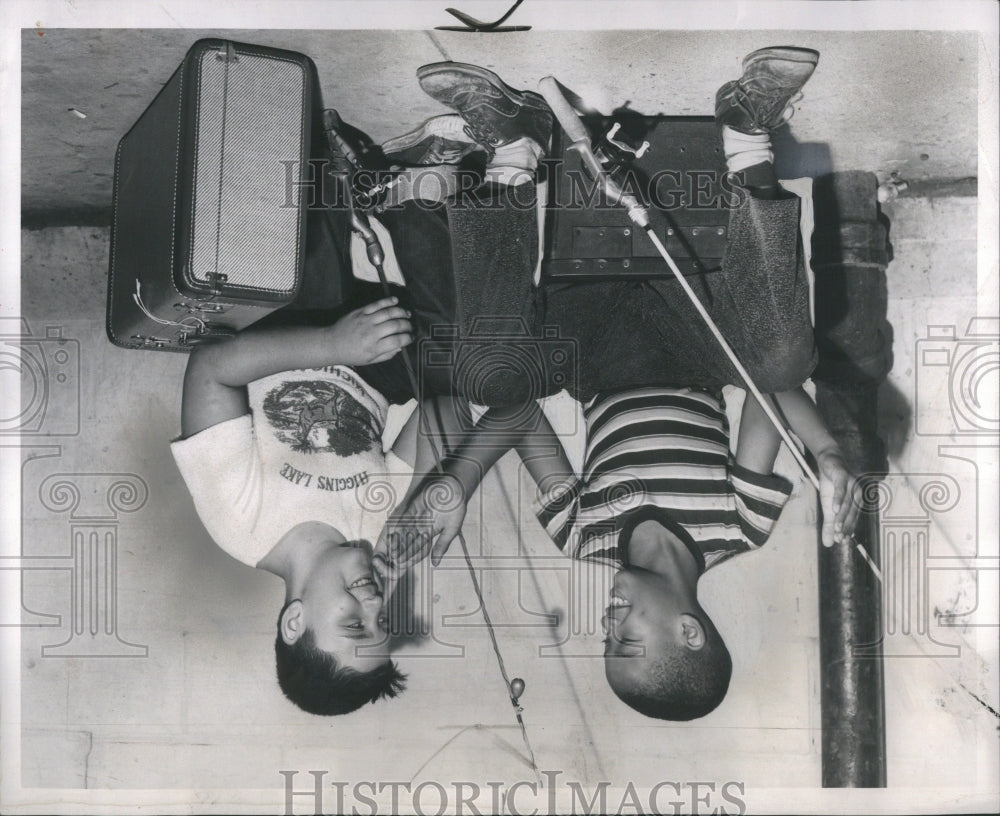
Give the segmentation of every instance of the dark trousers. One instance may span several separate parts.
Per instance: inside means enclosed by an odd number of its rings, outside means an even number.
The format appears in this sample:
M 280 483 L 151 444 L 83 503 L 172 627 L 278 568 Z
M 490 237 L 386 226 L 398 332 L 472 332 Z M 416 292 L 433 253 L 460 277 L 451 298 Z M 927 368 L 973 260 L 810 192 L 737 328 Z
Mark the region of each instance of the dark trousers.
M 414 314 L 418 339 L 409 352 L 423 393 L 457 393 L 480 405 L 512 405 L 567 389 L 576 399 L 585 400 L 600 392 L 655 385 L 700 387 L 715 391 L 728 383 L 744 385 L 676 280 L 593 282 L 538 290 L 531 284 L 538 253 L 535 208 L 504 201 L 493 195 L 439 206 L 411 202 L 380 216 L 390 235 L 407 287 L 404 300 Z M 730 214 L 729 242 L 720 271 L 688 279 L 755 382 L 766 393 L 791 389 L 808 378 L 817 360 L 809 311 L 808 284 L 800 247 L 798 199 L 761 200 L 750 197 Z M 361 374 L 392 401 L 404 401 L 413 395 L 399 355 L 383 364 L 359 368 Z
M 474 403 L 495 406 L 524 403 L 557 390 L 540 369 L 536 339 L 541 313 L 538 290 L 532 284 L 538 249 L 534 188 L 519 188 L 517 201 L 507 198 L 507 187 L 490 187 L 445 204 L 409 201 L 378 216 L 389 233 L 407 287 L 400 300 L 411 310 L 417 338 L 407 351 L 416 373 L 421 394 L 460 394 Z M 392 401 L 404 401 L 413 395 L 401 354 L 382 364 L 358 368 L 360 375 Z
M 597 282 L 554 287 L 546 293 L 545 321 L 553 323 L 576 342 L 578 373 L 571 394 L 584 401 L 599 392 L 654 385 L 700 387 L 715 391 L 726 384 L 745 385 L 679 284 L 672 277 L 662 280 Z M 799 238 L 799 199 L 763 200 L 747 197 L 743 205 L 731 211 L 728 243 L 721 270 L 687 279 L 745 368 L 764 393 L 787 390 L 800 384 L 811 374 L 817 359 L 809 313 L 809 289 Z

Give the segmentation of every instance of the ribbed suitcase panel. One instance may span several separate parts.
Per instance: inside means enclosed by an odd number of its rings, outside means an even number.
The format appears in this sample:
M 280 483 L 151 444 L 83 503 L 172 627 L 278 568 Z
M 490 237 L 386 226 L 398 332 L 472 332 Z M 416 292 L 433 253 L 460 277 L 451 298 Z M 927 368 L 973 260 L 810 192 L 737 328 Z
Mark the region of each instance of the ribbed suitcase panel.
M 286 166 L 291 163 L 294 181 L 298 179 L 305 131 L 288 128 L 289 121 L 303 121 L 301 110 L 306 77 L 301 64 L 237 51 L 235 60 L 222 57 L 218 51 L 201 54 L 197 126 L 194 200 L 192 210 L 191 278 L 207 284 L 213 272 L 225 276 L 226 286 L 277 292 L 294 292 L 300 263 L 300 214 L 296 207 L 287 207 Z

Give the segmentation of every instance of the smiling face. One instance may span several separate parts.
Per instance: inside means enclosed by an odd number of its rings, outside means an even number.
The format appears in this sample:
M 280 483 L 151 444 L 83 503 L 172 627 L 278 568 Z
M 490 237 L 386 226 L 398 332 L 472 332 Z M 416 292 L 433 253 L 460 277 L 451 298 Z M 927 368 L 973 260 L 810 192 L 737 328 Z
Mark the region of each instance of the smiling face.
M 670 651 L 680 648 L 696 651 L 705 645 L 705 631 L 699 618 L 705 614 L 698 603 L 696 589 L 699 571 L 695 559 L 676 527 L 664 518 L 648 518 L 624 532 L 620 545 L 628 555 L 629 564 L 616 575 L 604 618 L 606 666 L 609 674 L 640 672 L 647 659 L 659 659 Z
M 697 600 L 697 583 L 704 564 L 685 531 L 664 516 L 653 515 L 624 530 L 619 543 L 630 564 L 616 575 L 602 623 L 605 629 L 605 674 L 611 688 L 622 701 L 646 716 L 670 720 L 687 720 L 703 716 L 714 709 L 725 696 L 731 674 L 731 660 L 722 638 Z
M 286 643 L 293 643 L 307 629 L 312 631 L 316 647 L 334 657 L 341 667 L 349 667 L 361 672 L 371 671 L 389 660 L 386 649 L 365 649 L 385 643 L 387 637 L 382 588 L 372 567 L 372 547 L 367 541 L 353 542 L 342 541 L 329 546 L 317 560 L 307 578 L 298 599 L 289 605 L 282 620 L 281 633 Z
M 702 611 L 689 597 L 679 594 L 664 576 L 639 567 L 629 567 L 619 572 L 616 576 L 602 623 L 606 635 L 604 652 L 606 675 L 612 686 L 629 685 L 640 681 L 650 672 L 650 666 L 676 650 L 698 651 L 705 646 L 705 628 L 695 613 Z

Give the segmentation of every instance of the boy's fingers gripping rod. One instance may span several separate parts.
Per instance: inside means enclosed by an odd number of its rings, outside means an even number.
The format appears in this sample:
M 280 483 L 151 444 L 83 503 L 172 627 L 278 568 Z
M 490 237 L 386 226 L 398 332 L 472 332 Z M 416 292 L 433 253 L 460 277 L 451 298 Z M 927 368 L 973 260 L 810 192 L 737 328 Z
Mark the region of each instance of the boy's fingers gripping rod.
M 571 142 L 568 149 L 576 151 L 583 164 L 596 183 L 601 185 L 611 201 L 624 207 L 630 219 L 645 232 L 673 274 L 675 278 L 766 415 L 791 453 L 802 472 L 818 492 L 819 480 L 785 427 L 774 411 L 770 401 L 760 391 L 660 240 L 651 226 L 647 210 L 637 198 L 623 189 L 605 170 L 593 151 L 589 133 L 575 110 L 566 99 L 554 77 L 546 76 L 539 83 L 539 91 L 549 105 Z M 875 574 L 881 580 L 880 572 L 863 545 L 855 540 L 855 545 Z

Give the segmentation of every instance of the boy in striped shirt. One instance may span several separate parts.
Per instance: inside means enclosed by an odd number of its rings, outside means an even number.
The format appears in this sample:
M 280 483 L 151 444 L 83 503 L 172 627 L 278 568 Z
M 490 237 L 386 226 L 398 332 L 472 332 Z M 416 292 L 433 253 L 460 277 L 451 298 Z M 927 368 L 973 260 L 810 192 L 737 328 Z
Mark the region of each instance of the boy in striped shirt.
M 791 483 L 771 472 L 781 439 L 752 396 L 744 402 L 735 456 L 730 451 L 728 422 L 721 396 L 702 389 L 650 387 L 597 395 L 586 407 L 587 447 L 582 476 L 550 490 L 537 517 L 555 543 L 567 556 L 609 564 L 618 568 L 602 624 L 605 631 L 605 672 L 610 686 L 623 701 L 642 714 L 662 719 L 688 720 L 706 715 L 722 701 L 728 688 L 732 667 L 728 649 L 697 597 L 697 584 L 703 572 L 736 555 L 764 545 L 791 491 Z M 804 395 L 788 419 L 800 428 L 807 424 L 810 400 Z M 839 457 L 832 439 L 814 441 L 833 464 Z M 521 456 L 530 455 L 527 440 Z M 837 479 L 835 465 L 827 471 Z

